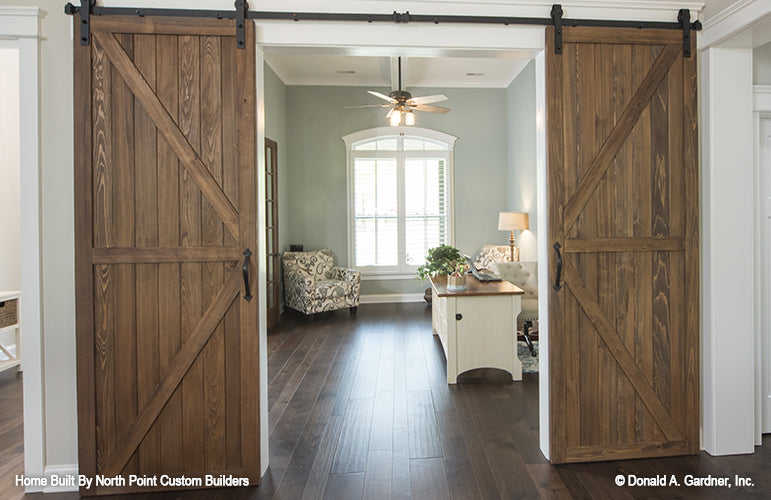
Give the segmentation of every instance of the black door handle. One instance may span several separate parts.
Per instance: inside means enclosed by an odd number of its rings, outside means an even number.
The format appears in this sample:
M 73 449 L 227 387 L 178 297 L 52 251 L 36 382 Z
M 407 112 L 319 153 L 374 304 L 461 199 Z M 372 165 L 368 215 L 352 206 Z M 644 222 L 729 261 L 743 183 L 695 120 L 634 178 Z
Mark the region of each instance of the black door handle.
M 461 319 L 462 321 L 462 317 L 463 317 L 461 313 L 457 313 L 455 316 L 456 320 L 460 321 Z
M 250 290 L 249 277 L 249 260 L 252 254 L 252 252 L 248 248 L 243 252 L 244 260 L 242 269 L 244 282 L 245 294 L 243 298 L 249 303 L 253 297 Z
M 560 250 L 561 246 L 557 241 L 552 247 L 556 250 L 557 266 L 556 277 L 556 281 L 552 288 L 558 292 L 561 288 L 561 279 L 562 269 L 563 263 Z

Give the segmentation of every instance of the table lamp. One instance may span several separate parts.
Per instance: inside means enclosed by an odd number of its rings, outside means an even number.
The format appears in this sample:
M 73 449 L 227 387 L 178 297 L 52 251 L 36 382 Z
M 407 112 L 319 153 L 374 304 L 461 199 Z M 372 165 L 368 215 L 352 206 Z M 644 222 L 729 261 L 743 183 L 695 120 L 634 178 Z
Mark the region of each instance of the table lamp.
M 524 230 L 529 229 L 529 218 L 527 213 L 505 212 L 499 212 L 498 230 L 505 231 L 510 231 L 510 237 L 509 241 L 511 250 L 511 260 L 514 261 L 514 251 L 515 245 L 514 230 Z

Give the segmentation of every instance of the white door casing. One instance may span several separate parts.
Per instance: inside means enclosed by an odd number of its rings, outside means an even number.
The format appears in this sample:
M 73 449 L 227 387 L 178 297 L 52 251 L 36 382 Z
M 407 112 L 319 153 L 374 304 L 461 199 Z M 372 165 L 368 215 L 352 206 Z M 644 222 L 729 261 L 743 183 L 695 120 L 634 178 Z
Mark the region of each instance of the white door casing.
M 771 326 L 768 321 L 771 311 L 771 114 L 760 117 L 759 123 L 759 134 L 760 172 L 764 188 L 762 199 L 763 207 L 763 228 L 764 232 L 762 250 L 763 261 L 762 304 L 761 308 L 763 316 L 761 319 L 763 327 L 762 334 L 763 371 L 762 394 L 763 399 L 762 410 L 762 433 L 771 433 Z

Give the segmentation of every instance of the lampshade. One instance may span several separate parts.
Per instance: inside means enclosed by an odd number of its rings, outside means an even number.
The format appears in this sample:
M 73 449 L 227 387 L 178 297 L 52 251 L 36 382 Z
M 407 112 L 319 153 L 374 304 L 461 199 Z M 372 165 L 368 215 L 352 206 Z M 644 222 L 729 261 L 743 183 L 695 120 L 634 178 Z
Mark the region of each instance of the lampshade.
M 500 212 L 499 215 L 498 230 L 504 230 L 508 231 L 529 229 L 529 218 L 527 213 L 505 212 Z

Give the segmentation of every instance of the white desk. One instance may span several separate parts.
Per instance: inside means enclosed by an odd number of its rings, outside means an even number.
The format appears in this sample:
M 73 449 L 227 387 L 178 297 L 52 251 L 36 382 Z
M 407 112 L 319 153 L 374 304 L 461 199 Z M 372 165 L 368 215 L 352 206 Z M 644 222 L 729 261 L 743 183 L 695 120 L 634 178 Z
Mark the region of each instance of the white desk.
M 525 291 L 506 281 L 496 282 L 481 282 L 469 274 L 467 278 L 467 289 L 463 291 L 448 291 L 446 287 L 446 277 L 436 277 L 431 279 L 432 291 L 432 315 L 433 333 L 440 338 L 447 360 L 447 384 L 456 384 L 458 374 L 477 368 L 498 368 L 509 372 L 514 380 L 522 380 L 521 364 L 516 352 L 516 318 L 521 310 L 521 296 Z
M 18 367 L 18 371 L 22 371 L 22 342 L 19 321 L 20 308 L 19 308 L 21 292 L 15 291 L 6 292 L 0 291 L 0 323 L 0 372 L 13 367 Z M 2 341 L 10 335 L 13 337 L 14 348 L 7 342 Z

